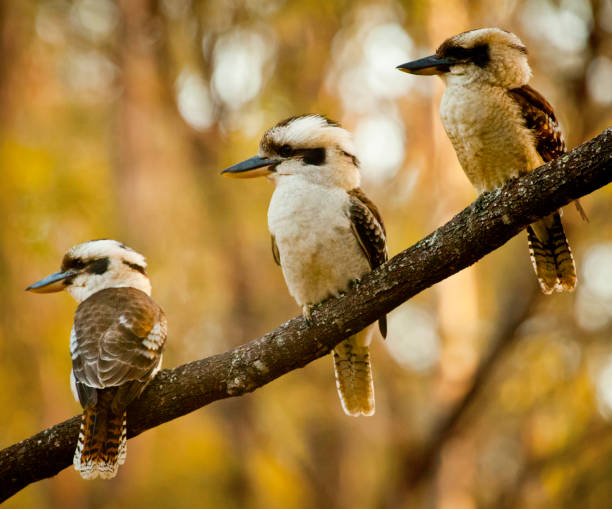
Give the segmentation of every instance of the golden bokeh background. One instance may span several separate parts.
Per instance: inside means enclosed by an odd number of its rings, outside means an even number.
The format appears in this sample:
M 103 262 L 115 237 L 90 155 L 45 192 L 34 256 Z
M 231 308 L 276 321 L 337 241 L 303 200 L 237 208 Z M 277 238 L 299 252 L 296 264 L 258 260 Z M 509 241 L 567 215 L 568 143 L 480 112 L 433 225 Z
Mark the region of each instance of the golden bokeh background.
M 516 32 L 528 46 L 534 86 L 554 105 L 571 149 L 612 124 L 612 0 L 412 0 L 224 0 L 0 0 L 0 447 L 8 446 L 81 411 L 69 392 L 69 332 L 76 305 L 67 294 L 43 296 L 24 293 L 25 286 L 58 269 L 62 254 L 74 244 L 102 236 L 117 239 L 147 255 L 154 298 L 164 307 L 170 324 L 164 367 L 171 367 L 229 349 L 264 334 L 299 312 L 270 253 L 265 211 L 273 188 L 266 180 L 234 181 L 219 177 L 219 170 L 254 154 L 264 130 L 288 115 L 323 112 L 354 133 L 363 169 L 362 188 L 382 209 L 392 256 L 433 231 L 476 198 L 442 129 L 437 110 L 443 88 L 440 79 L 405 75 L 394 66 L 431 53 L 445 38 L 467 29 L 496 26 Z M 355 419 L 344 416 L 336 395 L 331 361 L 327 356 L 242 398 L 218 402 L 129 440 L 128 460 L 115 480 L 84 482 L 72 468 L 24 489 L 4 504 L 8 508 L 388 508 L 609 507 L 612 491 L 612 194 L 609 186 L 581 200 L 591 220 L 584 224 L 573 206 L 565 209 L 564 223 L 579 269 L 579 288 L 572 294 L 545 297 L 537 293 L 523 233 L 484 260 L 415 297 L 390 315 L 389 338 L 372 346 L 377 402 L 375 417 Z

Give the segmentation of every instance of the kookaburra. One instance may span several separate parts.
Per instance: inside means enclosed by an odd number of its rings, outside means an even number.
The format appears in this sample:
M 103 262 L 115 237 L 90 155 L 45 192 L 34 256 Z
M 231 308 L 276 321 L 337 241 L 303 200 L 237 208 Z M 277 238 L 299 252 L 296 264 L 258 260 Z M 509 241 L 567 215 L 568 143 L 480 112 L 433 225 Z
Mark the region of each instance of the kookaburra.
M 284 120 L 267 131 L 261 141 L 258 155 L 222 171 L 225 176 L 246 178 L 265 175 L 276 184 L 268 210 L 268 221 L 274 259 L 281 267 L 290 293 L 302 308 L 304 316 L 309 320 L 309 309 L 313 305 L 347 290 L 366 273 L 385 262 L 388 257 L 384 225 L 378 210 L 360 189 L 360 174 L 351 135 L 336 123 L 318 115 L 304 115 Z M 374 411 L 374 393 L 369 351 L 373 325 L 337 345 L 332 353 L 338 391 L 344 411 L 349 415 L 372 415 Z M 386 336 L 386 318 L 379 319 L 381 335 Z
M 119 465 L 124 463 L 126 455 L 126 407 L 141 394 L 160 368 L 167 332 L 167 323 L 163 310 L 150 297 L 151 285 L 146 273 L 146 263 L 143 256 L 115 240 L 104 239 L 86 242 L 72 247 L 64 256 L 60 270 L 28 287 L 29 291 L 41 293 L 57 292 L 65 289 L 78 303 L 70 338 L 70 350 L 72 359 L 71 386 L 75 398 L 84 408 L 79 436 L 73 461 L 75 469 L 86 479 L 102 478 L 107 479 L 115 476 Z
M 502 186 L 508 179 L 528 172 L 565 153 L 564 139 L 552 108 L 545 98 L 527 84 L 531 75 L 526 48 L 516 35 L 497 28 L 486 28 L 461 33 L 446 40 L 433 55 L 398 66 L 400 71 L 423 75 L 439 75 L 446 84 L 440 107 L 442 123 L 454 147 L 461 165 L 468 178 L 479 193 Z M 533 265 L 542 290 L 546 295 L 556 291 L 572 291 L 576 284 L 576 273 L 573 259 L 563 230 L 559 210 L 551 215 L 534 223 L 527 228 L 529 248 Z M 579 212 L 585 215 L 576 201 Z

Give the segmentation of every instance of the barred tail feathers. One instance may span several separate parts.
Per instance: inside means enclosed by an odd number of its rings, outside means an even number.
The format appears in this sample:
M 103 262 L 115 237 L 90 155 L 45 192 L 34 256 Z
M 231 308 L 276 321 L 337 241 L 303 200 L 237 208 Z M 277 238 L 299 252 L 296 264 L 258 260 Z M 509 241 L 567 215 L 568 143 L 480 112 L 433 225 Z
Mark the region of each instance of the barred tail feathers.
M 577 277 L 573 257 L 564 232 L 559 213 L 557 212 L 531 225 L 527 229 L 529 249 L 532 263 L 543 293 L 550 294 L 554 291 L 573 291 L 576 285 Z
M 374 414 L 375 410 L 374 388 L 369 350 L 368 346 L 362 346 L 357 339 L 357 336 L 352 336 L 335 347 L 333 351 L 334 368 L 338 392 L 343 409 L 347 415 L 356 417 L 360 415 L 370 416 Z
M 99 398 L 98 403 L 85 408 L 82 417 L 80 432 L 73 460 L 74 466 L 84 479 L 94 479 L 98 477 L 108 479 L 115 477 L 119 466 L 125 462 L 127 447 L 126 422 L 126 411 L 119 415 L 113 413 L 109 405 Z

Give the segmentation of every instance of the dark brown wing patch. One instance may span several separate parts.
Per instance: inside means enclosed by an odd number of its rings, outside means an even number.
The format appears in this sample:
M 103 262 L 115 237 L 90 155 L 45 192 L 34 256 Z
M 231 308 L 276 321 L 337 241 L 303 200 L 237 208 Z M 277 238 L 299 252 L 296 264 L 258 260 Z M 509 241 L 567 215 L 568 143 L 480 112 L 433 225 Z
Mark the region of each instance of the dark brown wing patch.
M 527 85 L 522 86 L 522 87 L 510 90 L 509 94 L 517 103 L 521 109 L 525 122 L 526 127 L 531 130 L 534 134 L 537 145 L 537 151 L 545 162 L 551 161 L 564 153 L 566 149 L 564 138 L 552 107 L 544 97 L 534 89 Z
M 365 205 L 374 216 L 380 225 L 385 236 L 386 232 L 385 227 L 383 222 L 382 217 L 378 209 L 375 204 L 371 201 L 359 187 L 357 187 L 347 192 L 351 197 L 356 199 L 360 201 L 364 205 Z
M 388 260 L 388 255 L 385 230 L 381 215 L 372 201 L 370 201 L 360 188 L 355 188 L 348 192 L 350 199 L 350 203 L 349 214 L 352 228 L 357 240 L 369 262 L 371 269 L 378 267 Z M 386 316 L 379 319 L 379 327 L 382 335 L 386 338 Z
M 552 106 L 543 96 L 530 86 L 525 85 L 521 87 L 509 91 L 510 96 L 517 102 L 521 109 L 525 122 L 526 127 L 533 131 L 537 145 L 537 150 L 545 163 L 555 159 L 566 152 L 566 147 L 564 137 L 554 113 Z M 580 215 L 584 221 L 588 222 L 588 218 L 583 208 L 577 199 L 574 203 Z
M 80 400 L 82 404 L 90 399 L 92 388 L 97 389 L 120 386 L 134 381 L 138 387 L 132 387 L 128 392 L 131 399 L 139 395 L 150 380 L 159 363 L 165 343 L 167 328 L 165 315 L 159 306 L 144 292 L 131 288 L 109 288 L 96 293 L 80 304 L 76 310 L 71 348 L 74 375 Z M 122 401 L 125 405 L 130 401 Z

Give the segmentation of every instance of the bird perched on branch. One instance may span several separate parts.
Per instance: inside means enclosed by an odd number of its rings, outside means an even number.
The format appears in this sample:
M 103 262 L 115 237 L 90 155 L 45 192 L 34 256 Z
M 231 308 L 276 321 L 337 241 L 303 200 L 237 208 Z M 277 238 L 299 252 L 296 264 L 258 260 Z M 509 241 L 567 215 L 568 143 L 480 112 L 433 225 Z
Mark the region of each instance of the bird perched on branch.
M 70 340 L 70 350 L 72 359 L 71 386 L 75 398 L 84 408 L 79 436 L 73 462 L 75 468 L 86 479 L 115 477 L 119 465 L 125 462 L 127 442 L 126 425 L 126 407 L 141 394 L 160 368 L 167 332 L 167 323 L 163 310 L 150 297 L 151 285 L 146 273 L 146 263 L 143 256 L 115 240 L 104 239 L 86 242 L 72 247 L 64 256 L 60 270 L 28 287 L 29 292 L 48 293 L 66 290 L 79 304 L 75 314 Z
M 261 140 L 258 155 L 225 169 L 222 174 L 231 177 L 246 178 L 267 175 L 276 185 L 268 210 L 268 221 L 274 259 L 281 267 L 290 293 L 302 308 L 304 317 L 309 320 L 311 306 L 348 290 L 352 282 L 356 282 L 366 273 L 385 262 L 388 258 L 385 231 L 381 217 L 376 207 L 360 189 L 360 174 L 351 135 L 336 123 L 318 115 L 305 115 L 287 119 L 268 130 Z M 350 416 L 373 415 L 375 408 L 369 346 L 373 330 L 371 326 L 334 347 L 333 358 L 338 391 L 344 411 Z M 386 317 L 379 319 L 381 335 L 386 336 Z
M 454 147 L 461 165 L 468 178 L 479 193 L 502 186 L 508 179 L 531 171 L 566 152 L 564 138 L 552 108 L 545 98 L 527 84 L 531 76 L 526 47 L 516 35 L 497 28 L 486 28 L 461 33 L 446 40 L 433 55 L 400 65 L 397 69 L 409 73 L 423 75 L 439 75 L 446 84 L 440 107 L 442 123 Z M 572 291 L 576 284 L 576 273 L 573 258 L 563 230 L 559 210 L 549 216 L 534 223 L 527 228 L 529 248 L 533 265 L 542 291 L 547 294 L 557 291 Z M 580 204 L 575 202 L 579 212 L 586 219 Z

